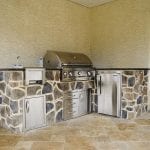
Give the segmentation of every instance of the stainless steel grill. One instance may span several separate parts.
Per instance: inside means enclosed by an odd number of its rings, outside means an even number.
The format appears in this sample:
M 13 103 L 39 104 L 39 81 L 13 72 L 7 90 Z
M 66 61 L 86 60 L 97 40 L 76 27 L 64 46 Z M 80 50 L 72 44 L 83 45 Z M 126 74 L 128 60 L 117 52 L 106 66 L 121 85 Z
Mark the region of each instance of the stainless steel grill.
M 61 80 L 64 81 L 81 80 L 88 80 L 92 78 L 93 74 L 93 66 L 91 61 L 88 56 L 84 55 L 86 54 L 78 53 L 63 52 L 57 51 L 47 51 L 47 52 L 44 58 L 44 67 L 47 69 L 60 69 L 61 71 Z

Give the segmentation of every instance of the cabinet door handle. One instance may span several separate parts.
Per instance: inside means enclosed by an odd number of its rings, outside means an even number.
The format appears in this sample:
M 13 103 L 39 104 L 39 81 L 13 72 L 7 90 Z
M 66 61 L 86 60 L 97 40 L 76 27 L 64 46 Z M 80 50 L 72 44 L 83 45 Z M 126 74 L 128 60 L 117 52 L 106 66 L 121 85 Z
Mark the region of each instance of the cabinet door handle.
M 29 101 L 26 101 L 26 111 L 28 114 L 29 110 Z
M 102 86 L 101 88 L 102 84 L 101 77 L 100 75 L 100 93 L 101 95 L 101 90 Z

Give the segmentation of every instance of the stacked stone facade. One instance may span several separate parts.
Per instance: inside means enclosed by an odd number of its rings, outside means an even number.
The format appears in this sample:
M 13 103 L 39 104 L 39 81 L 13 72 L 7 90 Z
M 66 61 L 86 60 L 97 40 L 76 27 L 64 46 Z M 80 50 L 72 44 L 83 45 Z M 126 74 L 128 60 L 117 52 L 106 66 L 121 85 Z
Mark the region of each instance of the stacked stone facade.
M 25 98 L 30 97 L 37 95 L 44 95 L 46 103 L 46 124 L 49 125 L 53 123 L 58 122 L 63 120 L 63 93 L 67 91 L 70 91 L 80 89 L 86 90 L 94 88 L 94 81 L 92 80 L 88 81 L 83 81 L 61 82 L 60 79 L 60 71 L 58 70 L 53 71 L 51 70 L 47 70 L 46 73 L 46 80 L 44 84 L 45 85 L 42 85 L 38 84 L 25 86 L 24 83 L 24 71 L 1 71 L 0 74 L 0 125 L 3 127 L 10 129 L 11 131 L 18 132 L 23 132 L 24 128 L 24 124 L 23 118 L 24 120 L 24 102 Z
M 60 81 L 60 70 L 47 70 L 45 75 L 46 79 L 44 85 L 37 84 L 25 86 L 24 81 L 24 71 L 0 71 L 0 126 L 7 128 L 15 132 L 24 132 L 24 102 L 25 98 L 30 97 L 37 95 L 44 95 L 46 104 L 45 107 L 46 113 L 45 111 L 46 117 L 46 124 L 49 125 L 56 122 L 63 121 L 63 96 L 64 92 L 76 90 L 89 90 L 91 95 L 91 112 L 98 112 L 98 103 L 96 89 L 94 80 L 80 81 L 64 82 Z M 150 73 L 148 73 L 148 70 L 124 70 L 122 72 L 121 95 L 121 118 L 131 119 L 135 118 L 148 110 L 148 89 Z
M 23 71 L 1 71 L 0 74 L 0 114 L 1 126 L 7 128 L 12 129 L 10 130 L 19 132 L 22 130 L 23 116 L 23 104 L 24 98 L 26 94 L 25 92 L 25 88 L 23 82 Z
M 127 71 L 123 71 L 122 74 L 122 91 L 121 106 L 122 118 L 132 119 L 137 117 L 141 115 L 142 113 L 147 112 L 148 108 L 148 74 L 148 70 L 132 70 Z

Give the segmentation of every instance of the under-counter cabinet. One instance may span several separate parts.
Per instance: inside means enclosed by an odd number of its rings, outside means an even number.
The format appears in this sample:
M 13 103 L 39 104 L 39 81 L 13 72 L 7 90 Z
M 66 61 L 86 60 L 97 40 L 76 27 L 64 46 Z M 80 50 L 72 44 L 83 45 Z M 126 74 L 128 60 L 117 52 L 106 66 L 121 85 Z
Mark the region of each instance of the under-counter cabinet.
M 87 90 L 74 90 L 72 91 L 71 91 L 64 93 L 64 96 L 63 109 L 64 107 L 63 112 L 63 119 L 66 120 L 77 117 L 87 114 L 87 106 L 88 108 L 87 103 L 88 99 L 87 98 Z
M 24 107 L 25 105 L 24 110 L 25 113 L 24 118 L 24 129 L 25 131 L 28 130 L 37 128 L 42 127 L 46 125 L 46 118 L 45 101 L 44 96 L 35 96 L 33 97 L 25 98 Z

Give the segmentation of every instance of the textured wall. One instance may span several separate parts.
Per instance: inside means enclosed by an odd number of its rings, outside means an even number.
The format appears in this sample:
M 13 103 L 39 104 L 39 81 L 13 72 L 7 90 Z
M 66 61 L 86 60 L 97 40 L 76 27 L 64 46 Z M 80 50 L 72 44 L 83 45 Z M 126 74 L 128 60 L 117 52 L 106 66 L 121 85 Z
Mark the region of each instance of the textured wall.
M 0 0 L 0 68 L 8 67 L 12 64 L 16 63 L 16 58 L 19 54 L 24 65 L 25 66 L 37 66 L 37 60 L 39 57 L 44 55 L 46 50 L 52 50 L 73 51 L 82 52 L 90 55 L 90 51 L 89 22 L 89 9 L 85 7 L 75 4 L 66 0 Z
M 92 57 L 94 64 L 98 67 L 150 67 L 150 18 L 150 0 L 116 0 L 101 6 L 95 7 L 91 9 L 92 35 Z

